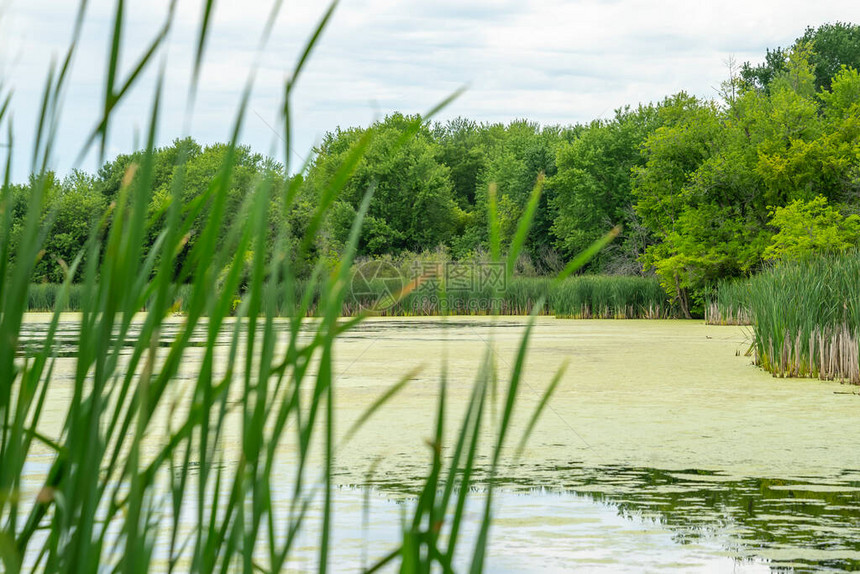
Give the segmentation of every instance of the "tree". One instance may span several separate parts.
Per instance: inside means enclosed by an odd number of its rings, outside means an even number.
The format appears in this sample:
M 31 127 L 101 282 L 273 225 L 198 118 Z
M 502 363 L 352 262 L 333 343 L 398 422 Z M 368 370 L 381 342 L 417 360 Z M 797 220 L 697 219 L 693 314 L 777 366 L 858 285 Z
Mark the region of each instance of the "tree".
M 815 90 L 829 90 L 832 79 L 843 66 L 860 69 L 860 25 L 837 22 L 832 24 L 826 23 L 817 28 L 807 27 L 803 35 L 796 39 L 792 47 L 784 49 L 780 47 L 767 51 L 764 63 L 754 67 L 749 61 L 742 66 L 741 76 L 749 87 L 769 92 L 772 81 L 787 69 L 787 59 L 794 49 L 805 45 L 811 47 L 812 51 L 809 60 L 813 69 Z
M 808 46 L 799 43 L 785 58 L 785 68 L 771 79 L 769 92 L 749 88 L 720 107 L 715 103 L 679 98 L 659 110 L 666 122 L 645 141 L 645 165 L 634 169 L 634 191 L 637 212 L 659 241 L 648 248 L 641 261 L 656 270 L 666 291 L 676 296 L 685 314 L 689 314 L 704 286 L 718 278 L 749 274 L 760 266 L 773 233 L 770 223 L 774 210 L 799 200 L 809 201 L 819 195 L 831 202 L 857 204 L 860 126 L 853 97 L 860 89 L 860 80 L 852 70 L 844 70 L 832 81 L 832 90 L 815 91 L 815 79 Z
M 496 189 L 502 244 L 508 243 L 515 233 L 517 223 L 521 217 L 540 175 L 551 177 L 557 172 L 555 159 L 558 147 L 574 132 L 554 126 L 540 127 L 537 123 L 524 120 L 517 120 L 507 125 L 497 124 L 485 126 L 482 134 L 483 146 L 487 157 L 485 167 L 479 174 L 477 196 L 472 229 L 466 231 L 465 241 L 454 253 L 462 253 L 477 248 L 488 248 L 488 192 L 491 185 Z M 544 188 L 525 246 L 525 251 L 533 257 L 552 246 L 551 228 L 555 217 L 550 190 Z
M 815 85 L 818 90 L 829 90 L 833 78 L 843 66 L 860 70 L 860 25 L 837 22 L 835 23 L 826 23 L 817 28 L 808 27 L 797 43 L 808 43 L 812 45 L 813 52 L 810 59 L 815 75 Z
M 583 129 L 572 142 L 561 144 L 556 155 L 557 174 L 548 181 L 547 186 L 555 216 L 551 230 L 555 240 L 555 245 L 564 257 L 572 258 L 617 225 L 621 225 L 624 230 L 613 246 L 601 253 L 590 263 L 590 268 L 612 272 L 639 273 L 643 268 L 637 260 L 648 241 L 637 221 L 631 191 L 631 169 L 644 163 L 640 148 L 643 141 L 658 125 L 657 107 L 649 105 L 631 111 L 629 107 L 617 110 L 612 121 L 596 120 Z
M 373 131 L 373 136 L 359 163 L 341 191 L 339 199 L 342 203 L 335 211 L 336 217 L 329 218 L 325 238 L 335 250 L 341 247 L 347 238 L 351 221 L 348 208 L 356 210 L 367 190 L 374 185 L 375 190 L 359 242 L 359 254 L 376 255 L 407 250 L 418 251 L 449 243 L 456 229 L 461 211 L 454 202 L 449 169 L 436 161 L 436 148 L 428 128 L 422 124 L 420 118 L 394 114 L 368 128 Z M 310 169 L 306 183 L 305 197 L 318 197 L 366 130 L 356 128 L 327 134 Z M 417 133 L 412 134 L 418 125 Z
M 677 298 L 684 313 L 690 316 L 690 299 L 688 291 L 702 280 L 702 274 L 696 263 L 705 259 L 713 260 L 714 254 L 690 253 L 695 244 L 689 240 L 706 231 L 699 226 L 703 219 L 690 212 L 703 203 L 689 187 L 694 175 L 720 144 L 721 130 L 719 111 L 714 104 L 701 101 L 682 92 L 664 101 L 658 112 L 661 125 L 646 140 L 644 144 L 645 165 L 633 167 L 633 194 L 636 199 L 636 212 L 645 226 L 653 232 L 658 242 L 648 247 L 641 260 L 645 267 L 655 269 L 665 289 Z
M 764 258 L 769 260 L 780 259 L 800 259 L 816 253 L 831 252 L 843 252 L 857 243 L 860 238 L 860 216 L 854 214 L 844 218 L 834 207 L 830 206 L 824 197 L 820 195 L 810 201 L 796 200 L 784 207 L 778 207 L 774 210 L 770 225 L 778 229 L 764 253 Z
M 452 186 L 452 194 L 458 206 L 465 211 L 474 210 L 479 174 L 485 169 L 487 157 L 481 139 L 483 128 L 474 121 L 459 117 L 444 124 L 436 124 L 432 132 L 433 139 L 436 143 L 436 159 L 439 163 L 448 167 Z

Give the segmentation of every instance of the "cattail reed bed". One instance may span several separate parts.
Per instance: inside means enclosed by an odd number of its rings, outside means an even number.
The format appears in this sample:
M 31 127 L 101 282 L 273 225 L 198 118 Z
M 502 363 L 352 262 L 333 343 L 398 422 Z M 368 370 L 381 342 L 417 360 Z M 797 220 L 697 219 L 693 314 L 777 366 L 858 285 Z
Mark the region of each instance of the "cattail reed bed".
M 620 276 L 578 276 L 557 284 L 549 296 L 549 305 L 557 316 L 575 318 L 600 318 L 655 319 L 676 318 L 680 316 L 678 308 L 670 303 L 669 299 L 656 278 Z
M 843 255 L 827 255 L 776 265 L 745 282 L 721 285 L 721 314 L 727 309 L 748 309 L 753 322 L 754 341 L 751 349 L 756 363 L 777 377 L 810 377 L 860 384 L 860 253 L 856 251 Z M 732 307 L 728 303 L 733 296 L 741 303 Z
M 582 275 L 568 278 L 559 282 L 550 278 L 516 277 L 507 282 L 503 289 L 488 287 L 482 289 L 460 290 L 453 289 L 429 290 L 416 289 L 399 296 L 390 297 L 382 283 L 372 283 L 373 293 L 354 293 L 352 300 L 346 303 L 343 314 L 352 314 L 369 309 L 386 316 L 480 315 L 498 313 L 506 315 L 529 315 L 539 300 L 546 301 L 541 314 L 566 318 L 589 319 L 662 319 L 679 317 L 678 309 L 672 305 L 656 278 L 615 276 L 598 276 Z
M 436 285 L 431 289 L 406 285 L 399 289 L 392 289 L 391 284 L 380 281 L 371 282 L 359 291 L 354 284 L 351 294 L 344 303 L 343 314 L 349 317 L 365 310 L 384 316 L 497 315 L 530 315 L 539 301 L 545 301 L 541 314 L 566 318 L 589 319 L 645 319 L 678 318 L 678 310 L 673 306 L 655 278 L 583 275 L 571 277 L 559 282 L 551 278 L 531 277 L 514 277 L 502 287 L 495 286 L 467 289 L 454 289 Z
M 441 285 L 422 286 L 412 289 L 403 283 L 377 279 L 360 285 L 353 282 L 343 303 L 341 315 L 351 317 L 367 311 L 383 316 L 485 315 L 495 314 L 528 316 L 540 300 L 546 301 L 540 314 L 574 319 L 663 319 L 679 317 L 678 309 L 673 306 L 655 278 L 640 277 L 580 275 L 557 282 L 551 278 L 537 277 L 514 277 L 502 288 L 491 286 L 467 289 L 447 289 Z M 31 284 L 28 293 L 28 311 L 51 311 L 54 307 L 62 286 L 53 284 Z M 277 313 L 284 316 L 297 308 L 299 300 L 288 301 L 284 293 L 276 293 L 272 302 Z M 177 286 L 173 311 L 183 313 L 188 311 L 189 286 Z M 76 311 L 81 309 L 81 286 L 73 285 L 69 291 L 67 310 Z M 312 302 L 307 311 L 310 316 L 318 314 L 322 287 L 316 284 L 313 288 Z M 303 294 L 309 285 L 296 281 L 296 293 Z M 235 305 L 244 297 L 236 295 Z
M 704 309 L 705 323 L 712 325 L 753 325 L 753 319 L 749 299 L 749 281 L 740 279 L 719 282 L 710 297 L 706 298 Z

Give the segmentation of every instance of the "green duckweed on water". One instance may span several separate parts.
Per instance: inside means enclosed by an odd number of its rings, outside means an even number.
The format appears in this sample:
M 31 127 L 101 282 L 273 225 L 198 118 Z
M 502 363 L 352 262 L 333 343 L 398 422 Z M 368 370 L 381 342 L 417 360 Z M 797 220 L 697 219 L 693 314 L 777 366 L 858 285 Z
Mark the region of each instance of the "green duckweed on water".
M 706 326 L 694 321 L 581 321 L 544 317 L 537 322 L 520 400 L 535 403 L 551 375 L 565 359 L 571 363 L 547 412 L 519 459 L 507 458 L 495 481 L 505 493 L 494 540 L 506 562 L 496 562 L 500 572 L 512 564 L 552 564 L 563 555 L 580 567 L 609 568 L 641 563 L 658 569 L 705 570 L 727 559 L 755 571 L 756 565 L 793 565 L 800 569 L 860 567 L 860 436 L 845 431 L 855 423 L 860 399 L 851 386 L 808 379 L 779 380 L 762 371 L 740 352 L 750 345 L 748 328 Z M 409 384 L 335 456 L 335 481 L 345 487 L 371 487 L 379 516 L 396 511 L 377 499 L 408 501 L 419 490 L 428 455 L 424 441 L 431 434 L 441 361 L 446 361 L 449 382 L 448 401 L 455 413 L 464 402 L 484 347 L 493 344 L 501 371 L 508 369 L 525 323 L 521 317 L 456 317 L 452 318 L 373 318 L 339 340 L 336 349 L 338 432 L 341 437 L 366 407 L 395 382 L 391 374 L 418 369 Z M 500 550 L 530 529 L 538 537 L 534 517 L 559 521 L 560 536 L 548 551 L 532 544 L 518 558 Z M 349 509 L 342 520 L 361 525 L 361 491 L 340 493 Z M 616 515 L 624 518 L 630 530 L 652 534 L 624 544 L 609 526 Z M 363 544 L 359 537 L 334 556 L 344 564 L 356 564 Z M 60 409 L 65 398 L 61 368 L 47 408 Z M 228 464 L 240 456 L 239 442 L 227 439 L 223 458 Z M 624 562 L 602 562 L 613 544 L 626 551 Z M 41 316 L 31 315 L 26 327 L 30 337 L 39 337 Z M 648 562 L 659 551 L 678 562 Z M 192 349 L 186 369 L 197 369 Z M 65 324 L 68 337 L 75 337 L 74 323 Z M 525 421 L 514 420 L 513 432 L 521 431 Z M 693 554 L 671 550 L 679 543 Z M 611 511 L 589 510 L 596 503 Z M 373 531 L 384 540 L 392 532 Z

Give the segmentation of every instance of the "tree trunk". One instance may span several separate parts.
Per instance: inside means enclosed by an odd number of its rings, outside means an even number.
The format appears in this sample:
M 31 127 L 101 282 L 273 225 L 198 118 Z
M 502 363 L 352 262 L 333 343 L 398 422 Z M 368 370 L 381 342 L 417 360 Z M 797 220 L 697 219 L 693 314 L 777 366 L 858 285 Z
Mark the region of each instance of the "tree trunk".
M 676 291 L 677 296 L 684 318 L 688 319 L 692 319 L 689 308 L 689 297 L 687 292 L 685 288 L 681 287 L 679 278 L 677 273 L 674 278 L 675 279 Z

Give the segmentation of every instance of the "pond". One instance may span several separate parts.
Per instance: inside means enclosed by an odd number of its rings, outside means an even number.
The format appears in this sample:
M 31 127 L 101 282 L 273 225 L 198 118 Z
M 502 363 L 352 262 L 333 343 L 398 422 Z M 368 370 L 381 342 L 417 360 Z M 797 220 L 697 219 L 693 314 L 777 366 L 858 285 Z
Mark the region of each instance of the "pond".
M 776 379 L 754 367 L 745 355 L 750 340 L 745 328 L 706 326 L 694 321 L 564 320 L 545 317 L 536 321 L 512 436 L 517 438 L 557 369 L 568 361 L 567 371 L 519 459 L 506 458 L 497 481 L 500 490 L 491 538 L 488 572 L 601 570 L 608 571 L 769 571 L 774 568 L 805 570 L 860 569 L 860 396 L 856 387 L 805 379 Z M 431 459 L 426 439 L 431 437 L 442 369 L 447 373 L 449 409 L 461 414 L 483 355 L 492 347 L 501 380 L 507 379 L 526 320 L 522 318 L 459 318 L 371 319 L 344 335 L 336 349 L 337 392 L 335 405 L 338 432 L 344 432 L 377 397 L 412 369 L 419 369 L 407 386 L 337 453 L 334 539 L 332 560 L 335 570 L 355 569 L 387 553 L 397 543 L 401 514 L 410 504 Z M 60 347 L 56 380 L 47 405 L 49 432 L 58 432 L 69 391 L 63 373 L 71 374 L 73 346 Z M 298 570 L 314 570 L 316 539 L 313 515 L 291 566 Z M 27 339 L 38 340 L 47 319 L 34 314 L 25 325 Z M 36 487 L 48 462 L 35 454 L 27 482 Z M 225 440 L 225 461 L 238 460 L 238 443 Z M 63 324 L 67 343 L 76 337 L 74 315 Z M 183 367 L 193 373 L 196 365 L 192 356 Z M 480 507 L 470 509 L 476 520 Z

